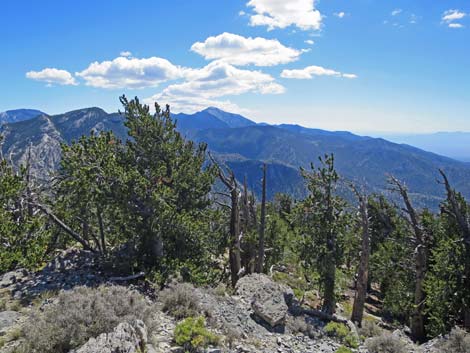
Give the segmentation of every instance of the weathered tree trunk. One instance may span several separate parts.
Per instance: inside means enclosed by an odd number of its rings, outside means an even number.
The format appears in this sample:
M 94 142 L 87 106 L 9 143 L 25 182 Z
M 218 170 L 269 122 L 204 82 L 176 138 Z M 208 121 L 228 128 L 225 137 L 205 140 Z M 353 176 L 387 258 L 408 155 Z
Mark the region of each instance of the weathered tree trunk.
M 470 329 L 470 223 L 466 211 L 461 208 L 457 199 L 455 190 L 451 186 L 445 173 L 440 169 L 440 173 L 443 178 L 450 210 L 446 210 L 456 221 L 463 239 L 465 251 L 464 281 L 464 288 L 465 290 L 463 306 L 463 316 L 464 326 L 466 329 Z
M 266 215 L 266 171 L 267 167 L 266 164 L 263 164 L 263 169 L 262 192 L 261 215 L 259 233 L 258 256 L 257 267 L 256 271 L 259 273 L 263 272 L 265 252 L 265 241 Z
M 324 296 L 323 294 L 324 299 L 322 309 L 323 312 L 329 315 L 334 315 L 336 305 L 334 288 L 335 290 L 335 284 L 336 268 L 334 260 L 330 260 L 327 265 L 325 277 L 324 290 Z M 335 250 L 330 250 L 331 248 L 334 249 L 334 243 L 332 240 L 328 240 L 328 248 L 330 253 Z
M 355 323 L 360 327 L 362 323 L 364 308 L 367 292 L 369 278 L 368 274 L 369 270 L 370 242 L 370 234 L 369 225 L 368 206 L 367 197 L 364 195 L 356 192 L 359 200 L 359 204 L 361 219 L 362 234 L 361 253 L 357 278 L 356 291 L 352 312 L 351 321 Z
M 255 202 L 254 198 L 250 198 L 248 191 L 247 183 L 247 179 L 245 175 L 244 181 L 242 203 L 241 207 L 242 223 L 241 231 L 242 237 L 246 238 L 245 243 L 241 244 L 242 250 L 242 268 L 244 268 L 246 274 L 250 274 L 255 271 L 256 257 L 256 251 L 255 244 L 248 238 L 249 232 L 255 227 L 256 223 L 256 215 L 253 211 L 254 202 Z
M 230 232 L 231 242 L 229 251 L 231 274 L 231 278 L 232 286 L 235 286 L 238 280 L 241 269 L 241 253 L 240 230 L 240 221 L 239 200 L 238 189 L 235 185 L 232 189 L 230 193 L 231 197 L 231 207 L 230 228 Z
M 231 283 L 234 288 L 241 274 L 242 265 L 241 258 L 241 236 L 240 217 L 239 194 L 238 184 L 233 171 L 229 171 L 229 176 L 227 177 L 222 169 L 211 155 L 209 153 L 209 156 L 213 163 L 217 166 L 219 179 L 228 188 L 231 202 L 230 208 L 231 212 L 230 217 L 230 229 L 229 252 L 229 259 L 231 275 Z
M 427 268 L 427 246 L 424 232 L 417 213 L 411 203 L 406 187 L 402 185 L 402 183 L 395 178 L 391 176 L 391 183 L 396 187 L 404 202 L 405 206 L 405 210 L 408 215 L 409 221 L 412 227 L 414 235 L 415 255 L 415 282 L 414 305 L 410 324 L 412 340 L 419 342 L 423 342 L 426 337 L 424 323 L 424 313 L 423 313 L 425 297 L 424 286 L 424 281 Z

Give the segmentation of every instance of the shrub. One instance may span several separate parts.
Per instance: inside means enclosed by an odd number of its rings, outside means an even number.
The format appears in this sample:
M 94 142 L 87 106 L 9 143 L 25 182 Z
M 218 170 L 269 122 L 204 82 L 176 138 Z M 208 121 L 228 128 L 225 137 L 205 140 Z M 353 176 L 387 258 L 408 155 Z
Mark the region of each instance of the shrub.
M 137 319 L 142 320 L 151 329 L 153 325 L 151 320 L 152 314 L 152 307 L 148 304 L 143 296 L 136 292 L 120 286 L 103 286 L 96 288 L 78 287 L 73 290 L 60 293 L 55 303 L 46 305 L 41 309 L 35 310 L 23 329 L 23 334 L 25 338 L 25 344 L 24 351 L 39 353 L 58 353 L 67 352 L 86 343 L 91 337 L 95 337 L 103 333 L 111 332 L 120 322 L 131 322 Z
M 448 339 L 444 342 L 440 348 L 442 353 L 470 353 L 470 334 L 460 328 L 456 327 L 450 332 Z
M 407 348 L 405 343 L 401 341 L 399 337 L 393 335 L 387 334 L 383 334 L 383 335 L 376 337 L 370 339 L 366 341 L 366 346 L 370 353 L 404 353 L 408 352 Z
M 336 351 L 336 353 L 352 353 L 351 349 L 348 348 L 344 346 L 339 347 Z
M 328 336 L 335 337 L 341 340 L 343 340 L 349 333 L 350 332 L 348 327 L 344 324 L 331 321 L 324 328 L 324 330 Z
M 349 329 L 345 324 L 334 322 L 332 321 L 327 324 L 324 329 L 328 336 L 337 338 L 341 343 L 343 343 L 349 347 L 354 348 L 358 348 L 359 344 L 356 337 L 351 333 Z
M 362 327 L 359 329 L 359 333 L 361 337 L 367 338 L 379 336 L 383 334 L 383 331 L 376 323 L 368 321 L 363 321 Z
M 200 313 L 200 307 L 198 298 L 194 293 L 195 288 L 191 285 L 184 282 L 173 287 L 166 289 L 161 292 L 161 300 L 163 304 L 163 310 L 177 319 L 181 319 L 189 317 L 196 316 Z
M 344 338 L 343 343 L 347 346 L 353 348 L 357 348 L 359 347 L 359 343 L 357 337 L 351 334 L 349 334 Z
M 219 337 L 207 330 L 205 326 L 204 318 L 202 316 L 197 318 L 189 317 L 187 318 L 177 325 L 174 332 L 174 339 L 176 344 L 183 347 L 187 351 L 192 352 L 196 352 L 211 345 L 217 345 L 219 341 Z

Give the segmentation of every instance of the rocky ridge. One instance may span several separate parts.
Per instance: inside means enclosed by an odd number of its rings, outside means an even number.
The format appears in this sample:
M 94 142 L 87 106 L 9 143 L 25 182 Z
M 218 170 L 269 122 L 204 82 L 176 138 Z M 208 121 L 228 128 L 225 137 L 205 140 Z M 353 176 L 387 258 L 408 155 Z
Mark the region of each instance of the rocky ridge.
M 298 304 L 291 289 L 274 281 L 267 275 L 254 274 L 242 278 L 232 294 L 208 288 L 194 288 L 194 293 L 211 331 L 223 338 L 219 347 L 208 348 L 205 352 L 216 353 L 240 353 L 244 352 L 263 353 L 331 353 L 336 352 L 341 345 L 336 339 L 326 335 L 324 329 L 325 323 L 315 317 L 298 310 Z M 85 251 L 70 250 L 61 254 L 41 270 L 35 273 L 19 270 L 7 273 L 0 277 L 0 300 L 4 303 L 0 308 L 0 353 L 14 353 L 21 341 L 20 332 L 22 324 L 30 318 L 29 314 L 35 305 L 48 305 L 54 302 L 54 292 L 70 290 L 77 286 L 96 286 L 104 284 L 116 284 L 116 279 L 102 269 L 93 254 Z M 136 289 L 145 294 L 149 301 L 155 302 L 154 323 L 152 329 L 147 328 L 143 322 L 139 321 L 121 323 L 112 331 L 90 339 L 85 345 L 69 353 L 98 353 L 145 352 L 150 353 L 161 352 L 184 353 L 184 350 L 173 343 L 173 334 L 178 321 L 163 311 L 158 291 L 151 294 L 143 279 L 132 279 L 130 283 L 119 283 Z M 422 346 L 415 346 L 401 330 L 391 333 L 400 339 L 407 346 L 410 353 L 436 353 L 436 346 L 445 338 L 435 339 Z M 365 345 L 361 345 L 352 352 L 368 353 Z

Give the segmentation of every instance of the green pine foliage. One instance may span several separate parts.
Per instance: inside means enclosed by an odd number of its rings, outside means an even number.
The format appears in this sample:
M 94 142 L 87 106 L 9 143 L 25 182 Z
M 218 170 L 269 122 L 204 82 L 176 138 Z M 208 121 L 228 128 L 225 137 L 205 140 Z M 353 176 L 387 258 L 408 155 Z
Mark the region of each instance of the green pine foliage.
M 40 266 L 44 260 L 50 236 L 50 231 L 43 217 L 35 212 L 30 195 L 32 193 L 31 186 L 28 175 L 29 171 L 27 167 L 21 167 L 17 171 L 0 153 L 0 273 L 10 270 L 16 267 L 21 267 L 34 268 Z

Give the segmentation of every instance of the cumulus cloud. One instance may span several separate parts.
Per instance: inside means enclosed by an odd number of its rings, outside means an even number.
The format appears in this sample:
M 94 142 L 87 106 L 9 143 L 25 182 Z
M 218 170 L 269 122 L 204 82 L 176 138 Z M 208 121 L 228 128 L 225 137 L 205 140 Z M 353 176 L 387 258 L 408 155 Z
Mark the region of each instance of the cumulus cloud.
M 313 40 L 309 39 L 310 40 L 305 40 L 304 42 L 309 45 L 314 45 L 315 42 Z
M 346 14 L 344 13 L 346 12 L 338 12 L 333 14 L 335 15 L 335 16 L 339 18 L 344 18 Z
M 285 46 L 275 39 L 267 39 L 259 37 L 254 38 L 242 36 L 226 32 L 216 36 L 212 36 L 208 38 L 203 42 L 197 42 L 192 45 L 191 50 L 201 55 L 206 59 L 217 59 L 235 65 L 241 65 L 272 66 L 296 61 L 302 53 L 302 51 L 291 48 Z
M 128 51 L 122 51 L 121 53 L 120 51 L 120 56 L 125 57 L 130 57 L 132 56 L 132 52 Z
M 315 7 L 315 0 L 250 0 L 246 5 L 252 8 L 253 12 L 250 16 L 250 25 L 255 26 L 267 26 L 269 31 L 277 28 L 285 28 L 291 26 L 295 26 L 303 30 L 316 30 L 320 29 L 322 21 L 322 17 L 320 13 Z
M 181 77 L 183 69 L 162 58 L 154 57 L 140 59 L 136 58 L 130 58 L 121 56 L 111 61 L 95 62 L 90 65 L 84 70 L 75 74 L 84 79 L 87 85 L 102 88 L 140 88 L 156 86 L 160 83 Z
M 445 11 L 442 17 L 442 22 L 447 24 L 449 28 L 463 28 L 464 26 L 460 23 L 456 23 L 455 21 L 461 20 L 468 15 L 460 10 L 452 9 L 450 10 Z
M 392 11 L 391 14 L 392 16 L 396 16 L 402 13 L 403 10 L 401 9 L 396 9 Z
M 189 112 L 198 110 L 202 107 L 213 106 L 217 106 L 223 109 L 228 109 L 231 103 L 228 101 L 220 101 L 218 98 L 229 96 L 234 96 L 246 93 L 273 94 L 282 94 L 286 89 L 281 85 L 277 83 L 271 75 L 258 71 L 245 70 L 239 69 L 223 61 L 215 61 L 202 68 L 198 69 L 188 69 L 184 71 L 185 82 L 170 85 L 161 92 L 147 99 L 148 102 L 157 101 L 171 105 L 179 111 Z M 234 111 L 234 105 L 229 110 Z
M 326 76 L 339 77 L 351 79 L 357 78 L 357 75 L 353 74 L 342 73 L 331 69 L 327 69 L 320 66 L 308 66 L 303 69 L 283 70 L 280 76 L 284 78 L 295 79 L 311 79 L 315 76 Z
M 78 85 L 78 84 L 72 74 L 65 70 L 58 69 L 54 68 L 46 68 L 40 71 L 30 71 L 26 73 L 26 77 L 34 80 L 48 83 L 50 85 L 56 84 L 59 85 Z

